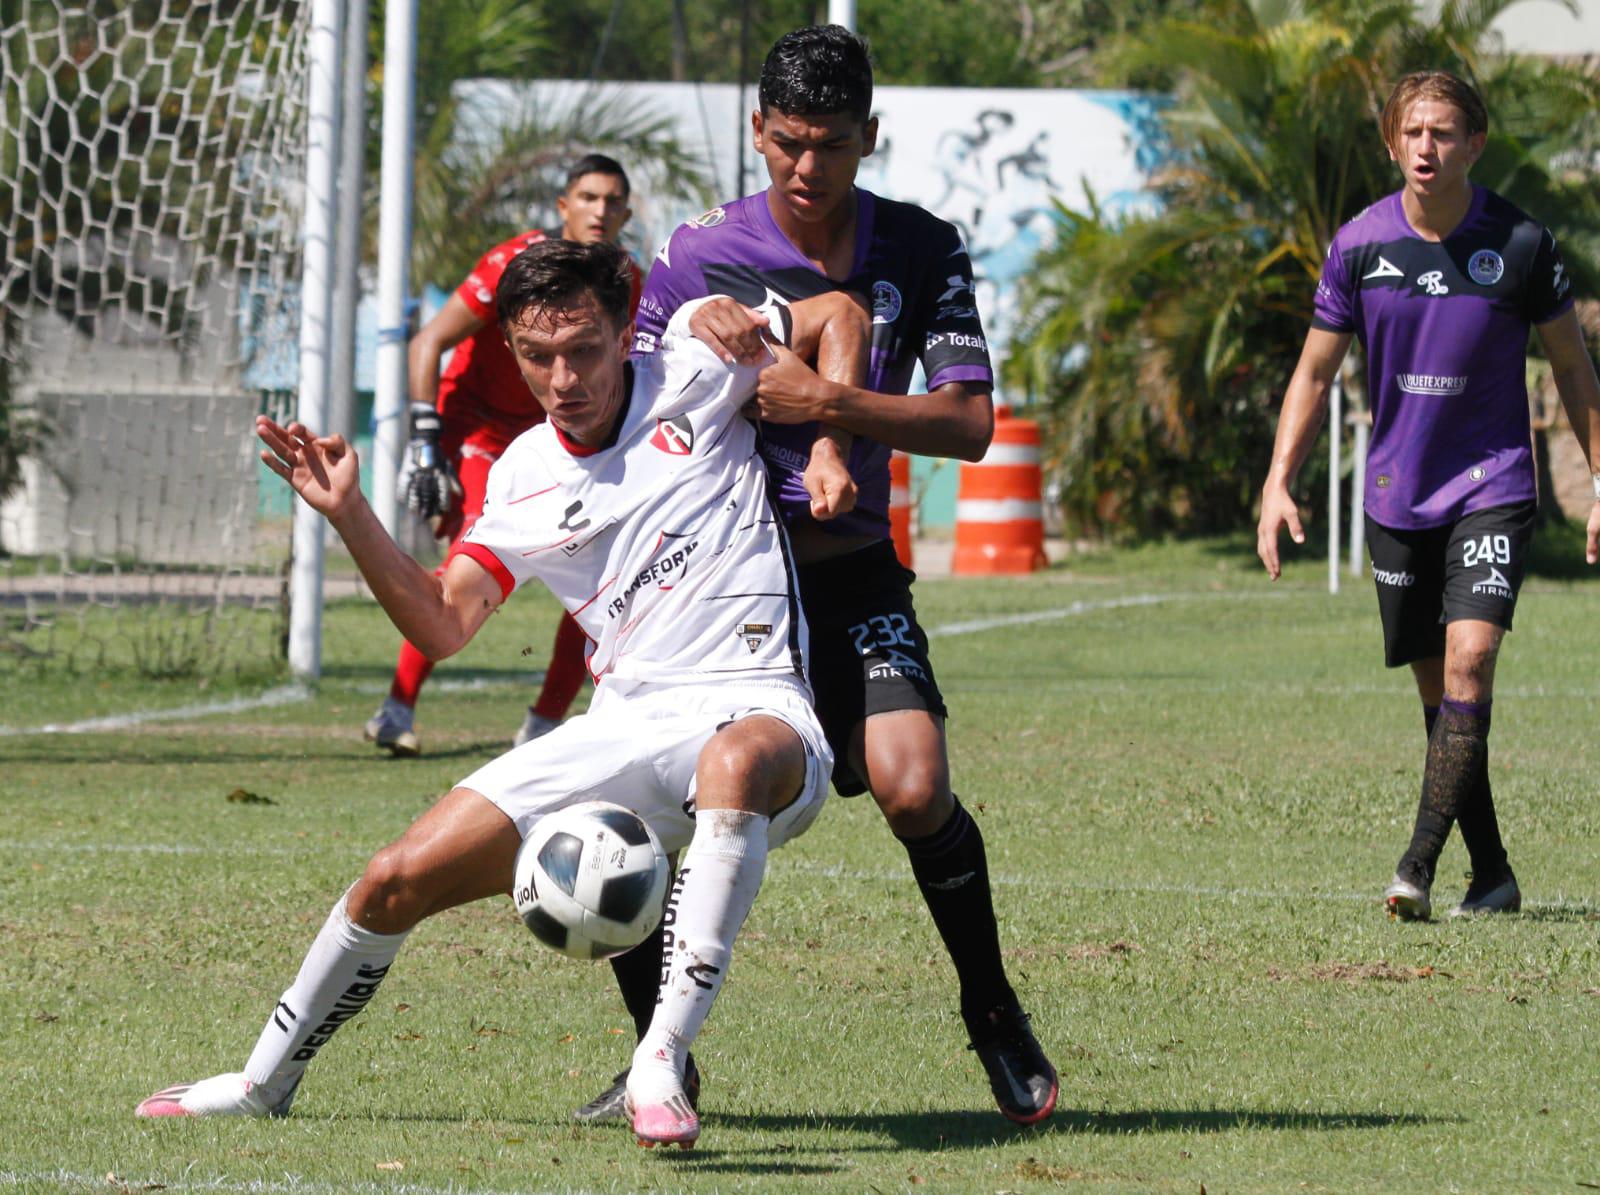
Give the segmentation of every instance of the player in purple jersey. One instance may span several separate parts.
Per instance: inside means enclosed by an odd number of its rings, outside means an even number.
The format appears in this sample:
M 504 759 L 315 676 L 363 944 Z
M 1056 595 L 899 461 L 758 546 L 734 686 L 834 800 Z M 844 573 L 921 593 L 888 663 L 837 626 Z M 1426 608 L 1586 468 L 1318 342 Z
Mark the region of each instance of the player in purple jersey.
M 1468 172 L 1483 150 L 1489 118 L 1472 87 L 1446 72 L 1418 72 L 1399 81 L 1381 115 L 1382 138 L 1405 179 L 1402 190 L 1378 201 L 1339 230 L 1328 252 L 1307 340 L 1283 404 L 1258 527 L 1258 553 L 1274 581 L 1280 573 L 1278 534 L 1285 524 L 1297 544 L 1305 539 L 1290 488 L 1319 431 L 1330 387 L 1355 334 L 1365 349 L 1373 428 L 1364 501 L 1388 667 L 1411 665 L 1423 706 L 1428 743 L 1415 833 L 1384 896 L 1391 916 L 1427 920 L 1435 868 L 1452 824 L 1458 821 L 1471 861 L 1471 881 L 1453 916 L 1518 910 L 1522 897 L 1502 843 L 1488 779 L 1487 746 L 1495 665 L 1502 637 L 1510 629 L 1534 520 L 1536 492 L 1524 374 L 1528 330 L 1536 329 L 1576 436 L 1593 471 L 1600 446 L 1600 386 L 1583 340 L 1553 235 L 1506 200 L 1468 180 Z M 1596 504 L 1587 522 L 1587 561 L 1600 561 L 1600 476 L 1595 473 Z
M 977 461 L 993 436 L 992 373 L 975 301 L 970 260 L 954 227 L 916 206 L 883 199 L 853 185 L 860 161 L 875 148 L 878 121 L 870 117 L 872 74 L 866 43 L 840 26 L 802 28 L 777 40 L 764 63 L 752 134 L 770 174 L 770 188 L 716 208 L 676 230 L 653 264 L 638 311 L 636 355 L 649 357 L 676 309 L 710 293 L 733 297 L 701 307 L 689 327 L 730 362 L 750 360 L 761 352 L 761 325 L 748 312 L 842 288 L 871 298 L 873 317 L 871 355 L 865 385 L 841 384 L 788 357 L 763 370 L 758 386 L 764 454 L 800 564 L 801 596 L 809 625 L 818 712 L 835 751 L 834 785 L 845 796 L 870 791 L 901 844 L 958 975 L 962 1016 L 1002 1112 L 1017 1123 L 1037 1123 L 1053 1111 L 1059 1086 L 1003 968 L 981 832 L 951 790 L 944 727 L 946 713 L 911 599 L 912 573 L 898 566 L 889 537 L 889 449 Z M 642 1033 L 656 998 L 660 946 L 652 940 L 613 964 L 629 1009 Z M 841 449 L 857 487 L 855 506 L 809 481 Z M 578 1113 L 580 1119 L 607 1119 L 619 1112 L 622 1075 L 615 1085 Z M 918 361 L 927 377 L 928 393 L 906 397 Z

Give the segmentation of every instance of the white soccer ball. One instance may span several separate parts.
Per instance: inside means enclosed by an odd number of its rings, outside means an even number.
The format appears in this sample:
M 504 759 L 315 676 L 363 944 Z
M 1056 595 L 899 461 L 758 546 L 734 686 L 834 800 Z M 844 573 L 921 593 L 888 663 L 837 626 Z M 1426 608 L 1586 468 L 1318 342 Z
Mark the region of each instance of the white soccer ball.
M 520 917 L 536 938 L 558 951 L 579 959 L 608 959 L 631 949 L 654 930 L 662 916 L 670 878 L 666 854 L 654 831 L 634 812 L 612 803 L 593 801 L 573 805 L 542 817 L 523 841 L 515 862 L 513 896 Z

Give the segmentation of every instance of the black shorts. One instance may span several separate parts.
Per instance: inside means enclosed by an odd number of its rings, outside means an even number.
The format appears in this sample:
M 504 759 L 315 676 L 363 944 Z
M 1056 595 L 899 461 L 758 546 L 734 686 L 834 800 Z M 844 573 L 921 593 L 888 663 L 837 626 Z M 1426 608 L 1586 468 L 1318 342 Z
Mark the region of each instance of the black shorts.
M 836 757 L 832 782 L 842 797 L 866 792 L 865 779 L 857 775 L 848 760 L 849 737 L 855 726 L 872 714 L 909 709 L 924 710 L 943 718 L 948 715 L 929 660 L 927 636 L 918 623 L 909 590 L 915 574 L 898 563 L 891 541 L 884 540 L 855 552 L 799 567 L 801 598 L 810 633 L 810 668 L 818 715 Z
M 1366 518 L 1366 531 L 1383 627 L 1386 666 L 1392 667 L 1444 656 L 1446 624 L 1461 619 L 1483 620 L 1510 631 L 1536 517 L 1536 504 L 1532 501 L 1473 511 L 1454 523 L 1420 530 L 1391 529 Z

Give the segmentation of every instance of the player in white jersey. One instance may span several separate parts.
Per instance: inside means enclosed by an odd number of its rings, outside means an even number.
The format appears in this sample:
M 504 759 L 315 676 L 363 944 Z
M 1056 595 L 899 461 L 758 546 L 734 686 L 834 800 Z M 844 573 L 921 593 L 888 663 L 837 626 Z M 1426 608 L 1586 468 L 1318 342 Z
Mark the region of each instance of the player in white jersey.
M 496 310 L 524 377 L 550 418 L 519 437 L 489 475 L 485 513 L 436 578 L 400 551 L 359 493 L 357 457 L 341 439 L 259 419 L 264 460 L 337 528 L 378 600 L 407 639 L 438 659 L 461 648 L 516 586 L 535 576 L 549 584 L 593 641 L 588 665 L 598 685 L 588 713 L 501 756 L 467 778 L 373 859 L 336 905 L 241 1071 L 163 1090 L 139 1104 L 138 1116 L 284 1115 L 312 1056 L 373 997 L 410 929 L 434 912 L 510 890 L 516 849 L 539 816 L 575 801 L 601 798 L 635 809 L 682 858 L 670 902 L 676 942 L 654 1018 L 634 1056 L 627 1096 L 640 1143 L 694 1143 L 700 1122 L 683 1089 L 686 1055 L 723 981 L 734 939 L 759 889 L 768 850 L 807 828 L 823 803 L 832 760 L 811 706 L 804 662 L 805 631 L 784 535 L 769 505 L 752 427 L 738 412 L 755 391 L 758 369 L 726 365 L 675 321 L 662 363 L 633 370 L 627 257 L 615 246 L 550 240 L 520 253 L 500 282 Z M 790 307 L 792 348 L 836 368 L 864 368 L 869 318 L 859 301 L 834 293 Z

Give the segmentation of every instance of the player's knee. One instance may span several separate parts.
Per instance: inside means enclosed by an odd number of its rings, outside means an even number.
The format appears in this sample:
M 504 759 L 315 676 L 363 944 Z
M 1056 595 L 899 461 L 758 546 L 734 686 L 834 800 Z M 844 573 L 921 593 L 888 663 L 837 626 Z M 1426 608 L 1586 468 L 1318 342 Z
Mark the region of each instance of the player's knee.
M 954 800 L 942 761 L 909 760 L 885 777 L 874 776 L 873 796 L 892 831 L 898 835 L 916 837 L 936 832 L 947 822 L 954 809 Z
M 346 903 L 353 921 L 378 932 L 403 932 L 418 923 L 429 912 L 429 896 L 424 876 L 420 874 L 413 854 L 400 842 L 381 849 L 370 861 Z
M 697 771 L 697 786 L 703 804 L 745 809 L 754 812 L 767 813 L 791 800 L 804 777 L 804 753 L 797 737 L 785 727 L 783 733 L 717 734 L 702 750 Z

